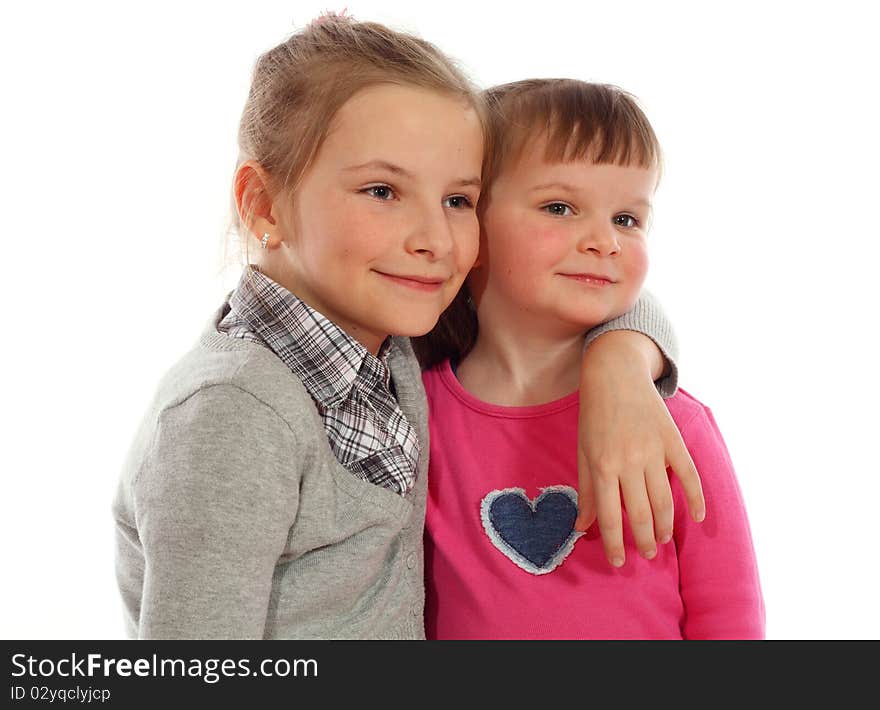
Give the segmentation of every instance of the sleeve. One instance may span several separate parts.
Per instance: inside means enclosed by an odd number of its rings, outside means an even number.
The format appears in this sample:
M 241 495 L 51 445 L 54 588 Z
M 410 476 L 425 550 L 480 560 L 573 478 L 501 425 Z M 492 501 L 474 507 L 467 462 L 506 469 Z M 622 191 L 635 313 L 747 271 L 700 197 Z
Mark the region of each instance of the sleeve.
M 694 523 L 687 514 L 684 494 L 677 480 L 672 482 L 676 513 L 674 536 L 679 562 L 680 586 L 685 614 L 683 636 L 687 639 L 763 639 L 765 632 L 765 612 L 754 549 L 744 503 L 727 448 L 710 410 L 701 404 L 701 410 L 682 430 L 682 436 L 700 473 L 707 506 L 707 515 L 702 523 Z
M 674 395 L 678 385 L 678 370 L 676 362 L 678 358 L 678 345 L 672 325 L 657 299 L 648 290 L 643 290 L 632 309 L 625 314 L 601 324 L 587 332 L 585 339 L 585 347 L 602 334 L 616 330 L 631 330 L 639 332 L 649 337 L 656 343 L 667 363 L 667 374 L 657 381 L 657 389 L 663 398 L 668 398 Z
M 233 639 L 263 638 L 274 569 L 286 546 L 298 503 L 296 442 L 288 424 L 269 407 L 245 391 L 232 386 L 221 385 L 204 388 L 161 414 L 151 451 L 133 487 L 134 511 L 145 564 L 139 627 L 139 638 Z

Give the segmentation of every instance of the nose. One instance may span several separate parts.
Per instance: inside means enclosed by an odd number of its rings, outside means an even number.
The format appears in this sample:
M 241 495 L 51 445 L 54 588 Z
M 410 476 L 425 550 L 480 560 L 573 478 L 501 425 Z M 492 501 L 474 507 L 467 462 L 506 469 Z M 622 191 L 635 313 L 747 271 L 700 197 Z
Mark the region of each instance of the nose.
M 606 222 L 592 221 L 586 225 L 579 238 L 577 247 L 580 252 L 592 252 L 604 256 L 615 256 L 621 251 L 617 232 L 610 220 Z
M 439 205 L 435 208 L 423 208 L 414 216 L 415 220 L 406 241 L 406 250 L 411 253 L 428 255 L 433 261 L 443 259 L 451 253 L 454 244 L 452 228 L 442 206 Z

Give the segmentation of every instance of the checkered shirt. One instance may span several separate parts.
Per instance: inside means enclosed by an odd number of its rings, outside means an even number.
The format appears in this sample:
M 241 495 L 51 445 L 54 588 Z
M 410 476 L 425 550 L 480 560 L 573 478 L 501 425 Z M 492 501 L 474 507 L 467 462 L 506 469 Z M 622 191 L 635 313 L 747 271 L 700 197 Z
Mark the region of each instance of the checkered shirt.
M 387 359 L 392 343 L 390 337 L 382 344 L 378 356 L 374 356 L 361 344 L 289 291 L 254 268 L 247 268 L 229 299 L 229 310 L 217 328 L 229 336 L 254 341 L 268 348 L 283 361 L 302 382 L 317 406 L 332 451 L 341 465 L 362 479 L 404 495 L 413 487 L 421 448 L 416 433 L 405 417 L 394 395 Z

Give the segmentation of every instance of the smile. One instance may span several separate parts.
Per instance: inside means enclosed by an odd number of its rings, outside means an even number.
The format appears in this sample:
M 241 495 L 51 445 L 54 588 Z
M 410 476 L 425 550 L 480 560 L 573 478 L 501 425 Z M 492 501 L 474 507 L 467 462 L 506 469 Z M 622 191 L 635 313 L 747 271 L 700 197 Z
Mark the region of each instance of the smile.
M 447 280 L 446 278 L 403 275 L 395 275 L 377 271 L 376 273 L 388 280 L 399 285 L 418 291 L 433 293 L 439 291 Z
M 571 280 L 591 286 L 600 288 L 614 284 L 615 281 L 604 275 L 588 273 L 560 273 L 559 275 Z

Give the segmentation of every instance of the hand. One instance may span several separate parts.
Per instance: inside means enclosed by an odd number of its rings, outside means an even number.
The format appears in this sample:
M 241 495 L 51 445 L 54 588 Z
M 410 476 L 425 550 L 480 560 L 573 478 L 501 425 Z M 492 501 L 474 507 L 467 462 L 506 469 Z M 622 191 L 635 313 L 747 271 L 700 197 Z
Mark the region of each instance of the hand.
M 579 487 L 579 514 L 574 528 L 583 532 L 597 519 L 607 559 L 616 567 L 625 563 L 622 524 L 621 492 L 636 544 L 641 554 L 648 559 L 655 557 L 657 541 L 668 542 L 672 537 L 674 508 L 666 468 L 671 466 L 681 482 L 692 518 L 699 523 L 705 516 L 705 505 L 698 473 L 673 419 L 653 383 L 653 374 L 662 372 L 662 356 L 653 341 L 638 332 L 621 330 L 603 334 L 587 348 L 584 356 L 580 392 L 578 463 Z

